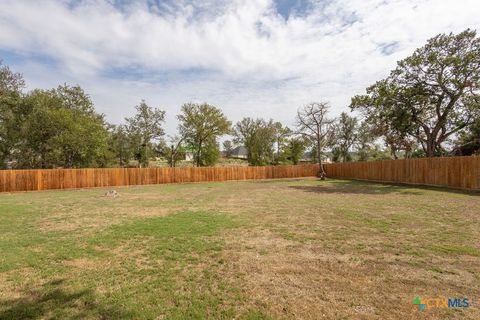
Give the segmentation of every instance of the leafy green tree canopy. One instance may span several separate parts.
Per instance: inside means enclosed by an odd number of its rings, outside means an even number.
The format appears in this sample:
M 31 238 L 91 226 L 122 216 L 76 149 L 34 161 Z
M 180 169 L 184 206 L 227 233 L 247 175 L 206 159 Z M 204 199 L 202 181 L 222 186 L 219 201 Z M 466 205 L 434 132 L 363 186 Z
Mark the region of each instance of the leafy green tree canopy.
M 472 155 L 480 155 L 480 117 L 474 124 L 470 126 L 459 134 L 459 138 L 452 153 L 457 156 Z
M 281 122 L 275 122 L 273 124 L 275 140 L 276 153 L 275 156 L 275 164 L 279 164 L 281 156 L 281 152 L 284 147 L 285 147 L 285 143 L 287 140 L 288 136 L 292 134 L 292 131 L 287 126 L 283 126 Z
M 250 165 L 261 166 L 271 164 L 274 160 L 274 151 L 273 147 L 276 140 L 277 128 L 272 120 L 268 121 L 268 122 L 263 119 L 254 119 L 247 117 L 236 123 L 234 130 L 235 142 L 244 146 L 247 150 L 247 159 Z
M 108 135 L 102 115 L 97 114 L 91 110 L 87 111 L 80 107 L 64 102 L 73 99 L 68 92 L 61 96 L 57 90 L 37 90 L 32 91 L 23 97 L 21 102 L 22 110 L 17 110 L 17 116 L 16 121 L 19 131 L 17 142 L 12 151 L 14 155 L 14 166 L 21 168 L 41 168 L 62 167 L 69 168 L 74 167 L 105 166 L 105 154 L 108 149 L 107 141 Z M 89 97 L 78 87 L 75 91 L 76 98 L 86 103 L 91 103 Z M 63 87 L 69 91 L 70 87 Z
M 181 113 L 177 117 L 180 123 L 178 128 L 181 136 L 184 136 L 186 142 L 194 148 L 194 165 L 199 166 L 205 166 L 206 162 L 210 162 L 215 157 L 210 157 L 212 154 L 212 148 L 216 147 L 218 151 L 216 139 L 220 136 L 230 133 L 231 124 L 221 110 L 216 107 L 205 103 L 201 104 L 187 103 L 181 107 Z M 210 155 L 207 158 L 207 153 Z
M 0 96 L 4 95 L 11 91 L 19 93 L 25 86 L 25 82 L 21 73 L 15 73 L 10 70 L 8 66 L 4 65 L 0 59 Z
M 399 62 L 397 68 L 392 71 L 388 77 L 367 88 L 367 94 L 353 97 L 350 108 L 361 111 L 369 123 L 388 127 L 390 132 L 402 139 L 409 136 L 415 138 L 429 157 L 441 154 L 444 150 L 442 145 L 450 137 L 474 122 L 480 115 L 480 39 L 476 37 L 476 31 L 467 30 L 458 34 L 441 34 L 429 40 L 426 45 L 416 50 L 413 55 Z
M 306 146 L 307 143 L 303 137 L 292 137 L 286 142 L 285 151 L 285 155 L 287 159 L 288 159 L 295 165 L 299 164 L 300 161 L 305 152 Z
M 352 146 L 354 145 L 358 138 L 358 121 L 355 117 L 349 116 L 346 112 L 342 112 L 335 126 L 335 150 L 334 155 L 337 152 L 342 161 L 346 162 L 351 160 L 351 156 L 349 152 Z
M 136 149 L 136 156 L 142 166 L 147 167 L 151 156 L 153 147 L 152 144 L 154 141 L 159 139 L 165 134 L 162 126 L 165 116 L 165 112 L 157 108 L 152 108 L 146 104 L 145 100 L 142 100 L 140 104 L 134 107 L 137 112 L 133 117 L 125 119 L 131 136 L 132 142 Z

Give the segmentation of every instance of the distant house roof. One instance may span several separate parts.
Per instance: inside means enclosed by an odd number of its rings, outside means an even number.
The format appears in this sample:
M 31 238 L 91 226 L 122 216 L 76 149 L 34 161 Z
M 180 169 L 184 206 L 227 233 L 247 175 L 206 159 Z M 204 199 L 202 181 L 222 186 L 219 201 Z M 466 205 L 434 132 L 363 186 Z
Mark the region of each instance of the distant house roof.
M 243 146 L 239 146 L 235 148 L 234 148 L 231 153 L 232 156 L 247 156 L 248 152 L 248 150 Z

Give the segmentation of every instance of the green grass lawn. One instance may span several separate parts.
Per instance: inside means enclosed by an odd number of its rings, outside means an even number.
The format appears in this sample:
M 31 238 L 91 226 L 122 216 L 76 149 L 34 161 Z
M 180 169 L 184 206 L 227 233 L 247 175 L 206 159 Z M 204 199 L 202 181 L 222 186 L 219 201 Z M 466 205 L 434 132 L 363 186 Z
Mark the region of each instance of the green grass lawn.
M 216 183 L 180 184 L 117 188 L 121 196 L 115 199 L 102 196 L 109 189 L 98 189 L 0 194 L 0 319 L 117 319 L 121 318 L 144 319 L 275 319 L 279 318 L 330 319 L 480 319 L 480 193 L 338 180 L 299 179 Z M 467 309 L 430 309 L 420 313 L 412 301 L 417 296 L 424 298 L 451 297 L 467 297 L 472 305 Z

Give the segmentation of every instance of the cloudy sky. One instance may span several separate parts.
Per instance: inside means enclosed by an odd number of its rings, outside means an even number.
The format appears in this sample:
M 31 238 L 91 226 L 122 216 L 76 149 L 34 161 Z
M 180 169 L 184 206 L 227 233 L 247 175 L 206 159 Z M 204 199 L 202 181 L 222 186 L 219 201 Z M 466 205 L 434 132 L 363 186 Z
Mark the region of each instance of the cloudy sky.
M 175 116 L 184 102 L 207 102 L 222 108 L 231 120 L 236 121 L 245 116 L 271 118 L 292 125 L 297 107 L 312 101 L 325 100 L 332 102 L 332 117 L 346 110 L 351 96 L 363 92 L 366 86 L 388 74 L 398 60 L 409 55 L 429 38 L 439 33 L 459 32 L 467 28 L 480 30 L 480 1 L 476 0 L 248 0 L 239 1 L 193 0 L 91 1 L 73 0 L 0 0 L 0 58 L 14 70 L 23 73 L 29 88 L 50 88 L 62 83 L 79 84 L 91 95 L 98 111 L 104 113 L 110 122 L 119 123 L 134 112 L 133 108 L 143 97 L 149 105 L 167 110 L 167 131 L 172 134 L 176 127 Z

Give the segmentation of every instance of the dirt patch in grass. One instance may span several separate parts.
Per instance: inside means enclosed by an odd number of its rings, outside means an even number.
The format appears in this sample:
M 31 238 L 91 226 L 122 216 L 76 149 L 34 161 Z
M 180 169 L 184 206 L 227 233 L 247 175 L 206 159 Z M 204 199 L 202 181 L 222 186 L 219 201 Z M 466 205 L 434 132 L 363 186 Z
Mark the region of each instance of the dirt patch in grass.
M 71 208 L 52 212 L 38 219 L 39 229 L 45 232 L 69 232 L 82 230 L 90 233 L 94 233 L 111 225 L 118 224 L 124 221 L 136 218 L 149 217 L 163 217 L 173 212 L 170 208 L 140 207 L 135 208 L 129 207 L 120 207 L 118 208 L 104 208 L 101 215 L 81 208 Z
M 105 261 L 102 263 L 93 259 L 85 258 L 77 258 L 79 259 L 68 260 L 64 261 L 64 264 L 69 267 L 81 269 L 83 271 L 98 271 L 100 266 L 105 266 Z

